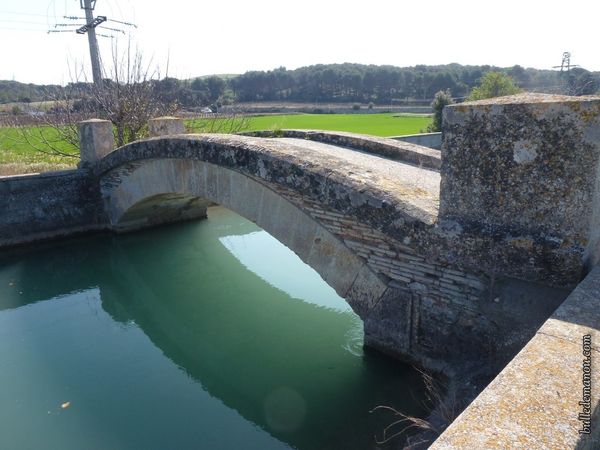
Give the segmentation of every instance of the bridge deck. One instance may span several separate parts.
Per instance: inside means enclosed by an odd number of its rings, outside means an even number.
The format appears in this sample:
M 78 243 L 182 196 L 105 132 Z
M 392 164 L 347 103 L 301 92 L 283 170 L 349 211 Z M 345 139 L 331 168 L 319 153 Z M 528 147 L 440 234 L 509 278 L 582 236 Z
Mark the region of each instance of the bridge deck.
M 367 202 L 370 197 L 373 205 L 385 202 L 398 212 L 402 219 L 432 225 L 437 221 L 440 195 L 440 174 L 436 169 L 428 168 L 343 146 L 296 138 L 272 138 L 210 134 L 187 134 L 152 138 L 130 144 L 112 152 L 102 159 L 94 170 L 100 174 L 136 160 L 151 160 L 165 158 L 188 160 L 200 159 L 206 162 L 226 167 L 261 178 L 260 167 L 267 172 L 271 171 L 271 181 L 294 189 L 298 187 L 294 177 L 313 177 L 317 184 L 316 189 L 325 189 L 329 179 L 334 181 L 333 185 L 341 187 L 340 198 L 348 199 L 354 195 L 361 202 Z M 116 171 L 104 181 L 118 182 L 121 176 L 127 175 L 128 168 L 124 173 Z
M 440 173 L 435 170 L 422 168 L 409 164 L 349 148 L 302 139 L 288 138 L 276 138 L 272 140 L 289 144 L 303 149 L 308 157 L 313 156 L 322 158 L 326 156 L 330 163 L 350 174 L 360 174 L 364 177 L 376 179 L 380 187 L 394 193 L 403 200 L 409 202 L 423 211 L 431 215 L 432 221 L 437 215 L 439 206 L 440 184 Z

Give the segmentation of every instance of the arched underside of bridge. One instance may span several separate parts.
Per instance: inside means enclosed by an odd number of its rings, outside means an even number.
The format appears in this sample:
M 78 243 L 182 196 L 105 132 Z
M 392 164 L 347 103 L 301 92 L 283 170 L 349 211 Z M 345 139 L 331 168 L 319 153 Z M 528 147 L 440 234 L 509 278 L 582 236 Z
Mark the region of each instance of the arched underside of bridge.
M 408 287 L 395 284 L 389 275 L 373 266 L 373 262 L 353 244 L 371 239 L 364 248 L 382 243 L 387 239 L 377 227 L 420 229 L 431 225 L 435 216 L 435 199 L 422 189 L 405 185 L 392 178 L 382 179 L 387 173 L 356 166 L 334 154 L 321 155 L 312 148 L 257 138 L 214 136 L 179 136 L 146 140 L 118 149 L 103 159 L 97 168 L 109 226 L 116 231 L 125 231 L 163 223 L 205 217 L 208 204 L 217 203 L 254 222 L 293 251 L 343 297 L 363 320 L 366 344 L 407 359 L 418 360 L 410 349 L 413 298 Z M 428 180 L 411 172 L 411 180 Z M 408 166 L 405 170 L 422 171 L 418 167 Z
M 239 172 L 202 161 L 177 159 L 152 159 L 138 164 L 119 185 L 111 189 L 106 199 L 107 211 L 112 228 L 117 231 L 125 231 L 161 223 L 177 221 L 206 216 L 206 207 L 212 202 L 222 205 L 255 223 L 296 253 L 302 260 L 316 270 L 328 284 L 334 288 L 339 295 L 346 299 L 358 315 L 365 319 L 369 311 L 380 299 L 386 288 L 386 284 L 368 268 L 364 261 L 350 250 L 336 237 L 303 211 L 263 184 Z

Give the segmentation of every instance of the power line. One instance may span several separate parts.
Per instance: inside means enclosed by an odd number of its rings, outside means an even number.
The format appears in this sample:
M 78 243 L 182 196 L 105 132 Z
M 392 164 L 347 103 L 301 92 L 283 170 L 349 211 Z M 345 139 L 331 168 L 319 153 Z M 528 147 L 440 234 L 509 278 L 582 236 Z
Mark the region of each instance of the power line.
M 46 32 L 46 30 L 44 29 L 23 28 L 20 28 L 4 27 L 0 26 L 0 30 L 15 31 L 19 31 L 32 32 L 30 31 L 37 32 Z
M 46 17 L 48 16 L 44 14 L 26 13 L 16 12 L 4 11 L 0 11 L 0 14 L 22 15 L 27 16 Z
M 139 28 L 138 27 L 136 24 L 128 22 L 116 20 L 114 19 L 108 19 L 109 21 L 125 25 L 130 26 L 135 28 Z
M 109 22 L 113 22 L 128 26 L 134 27 L 135 28 L 139 28 L 136 24 L 124 21 L 117 20 L 115 19 L 111 19 L 107 18 L 106 20 Z M 73 20 L 85 20 L 85 17 L 71 16 L 66 16 L 66 15 L 62 18 Z
M 124 34 L 126 34 L 124 30 L 120 29 L 113 28 L 104 26 L 100 26 L 99 28 L 104 30 L 108 30 L 121 33 Z
M 44 22 L 25 21 L 21 20 L 1 19 L 0 18 L 0 22 L 11 23 L 20 23 L 29 24 L 42 25 L 46 26 L 48 24 Z
M 570 52 L 563 52 L 562 58 L 562 62 L 560 66 L 553 66 L 553 68 L 560 68 L 560 76 L 562 76 L 564 85 L 563 89 L 567 94 L 572 95 L 577 95 L 574 85 L 572 77 L 570 73 L 571 68 L 576 68 L 580 66 L 571 64 L 571 56 Z
M 74 31 L 78 34 L 87 34 L 88 38 L 93 79 L 94 84 L 98 85 L 102 85 L 102 69 L 97 38 L 99 36 L 112 39 L 116 36 L 99 33 L 96 33 L 96 27 L 99 30 L 108 30 L 125 34 L 125 31 L 121 29 L 107 26 L 103 24 L 109 21 L 123 25 L 137 28 L 137 25 L 132 23 L 118 20 L 110 19 L 103 15 L 94 16 L 94 12 L 97 0 L 80 0 L 80 7 L 85 11 L 85 17 L 70 15 L 64 15 L 62 18 L 75 21 L 84 20 L 85 24 L 72 24 L 58 23 L 54 24 L 54 28 L 63 27 L 79 27 Z M 67 32 L 73 32 L 70 30 L 55 30 L 48 30 L 48 33 Z

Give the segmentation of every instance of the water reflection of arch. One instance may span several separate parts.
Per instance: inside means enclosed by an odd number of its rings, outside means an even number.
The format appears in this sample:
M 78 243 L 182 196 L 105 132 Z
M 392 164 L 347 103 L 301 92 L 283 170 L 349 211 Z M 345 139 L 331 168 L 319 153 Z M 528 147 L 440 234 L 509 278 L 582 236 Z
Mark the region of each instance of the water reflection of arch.
M 171 254 L 171 248 L 185 248 L 192 238 L 184 232 L 179 232 L 171 237 L 180 243 L 166 246 L 158 252 L 165 255 L 160 260 L 150 261 L 144 257 L 144 247 L 148 242 L 143 233 L 129 236 L 111 250 L 110 263 L 114 277 L 111 283 L 101 285 L 103 307 L 116 319 L 122 321 L 133 320 L 164 354 L 204 387 L 213 396 L 277 438 L 299 448 L 316 448 L 316 443 L 331 440 L 333 448 L 351 448 L 360 439 L 366 446 L 372 442 L 372 434 L 367 427 L 352 434 L 344 425 L 344 416 L 364 416 L 365 423 L 369 421 L 368 409 L 378 402 L 389 400 L 382 397 L 367 399 L 361 385 L 369 382 L 396 386 L 399 390 L 402 383 L 417 382 L 399 368 L 398 379 L 364 380 L 375 375 L 361 372 L 382 364 L 396 364 L 375 356 L 361 370 L 348 370 L 348 364 L 362 364 L 359 358 L 328 361 L 319 358 L 319 348 L 328 345 L 344 327 L 336 317 L 337 313 L 299 301 L 288 302 L 283 309 L 280 298 L 269 303 L 260 303 L 259 298 L 270 298 L 275 288 L 267 285 L 257 276 L 243 267 L 223 246 L 220 258 L 212 257 L 214 274 L 234 270 L 241 284 L 229 286 L 231 296 L 243 299 L 237 305 L 235 313 L 242 317 L 253 317 L 247 328 L 226 326 L 230 322 L 214 315 L 226 312 L 208 308 L 210 292 L 192 292 L 185 289 L 175 294 L 164 289 L 156 273 L 164 264 L 175 265 L 180 278 L 177 283 L 182 286 L 196 286 L 194 269 L 185 264 L 187 253 Z M 269 420 L 263 404 L 282 386 L 295 391 L 306 406 L 306 425 L 315 431 L 312 435 L 279 430 Z M 294 333 L 295 339 L 280 340 L 279 335 Z M 312 375 L 314 382 L 306 385 L 307 373 Z M 311 329 L 319 329 L 319 337 L 312 336 Z M 269 339 L 269 346 L 260 345 Z M 330 409 L 322 407 L 330 403 Z M 227 233 L 236 232 L 228 228 Z
M 304 210 L 291 202 L 270 186 L 240 171 L 196 159 L 158 158 L 137 161 L 114 168 L 104 176 L 102 183 L 107 212 L 111 226 L 116 230 L 142 227 L 178 218 L 197 217 L 212 202 L 222 205 L 255 223 L 293 251 L 345 299 L 360 317 L 366 320 L 372 307 L 379 302 L 386 290 L 386 285 L 359 256 Z M 147 146 L 161 146 L 161 141 L 147 141 L 139 144 Z M 202 147 L 203 142 L 191 140 L 189 145 Z M 121 151 L 131 150 L 126 147 Z

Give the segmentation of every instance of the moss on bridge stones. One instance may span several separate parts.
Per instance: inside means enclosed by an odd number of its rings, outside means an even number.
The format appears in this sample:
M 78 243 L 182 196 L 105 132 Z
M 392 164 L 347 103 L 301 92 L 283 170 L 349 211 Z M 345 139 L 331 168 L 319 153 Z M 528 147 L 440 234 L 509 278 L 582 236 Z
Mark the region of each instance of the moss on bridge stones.
M 242 133 L 245 135 L 270 138 L 296 138 L 325 143 L 357 150 L 416 165 L 422 167 L 439 170 L 441 164 L 441 160 L 439 152 L 431 148 L 407 142 L 391 139 L 345 132 L 336 132 L 317 130 L 306 130 L 284 129 L 275 131 L 267 130 Z
M 600 97 L 582 98 L 536 94 L 523 94 L 450 106 L 445 109 L 441 172 L 440 223 L 458 224 L 461 241 L 472 240 L 472 248 L 465 244 L 459 252 L 467 259 L 480 260 L 491 270 L 526 279 L 544 281 L 560 285 L 574 284 L 580 280 L 585 263 L 598 259 L 598 237 L 594 229 L 598 224 L 600 152 Z

